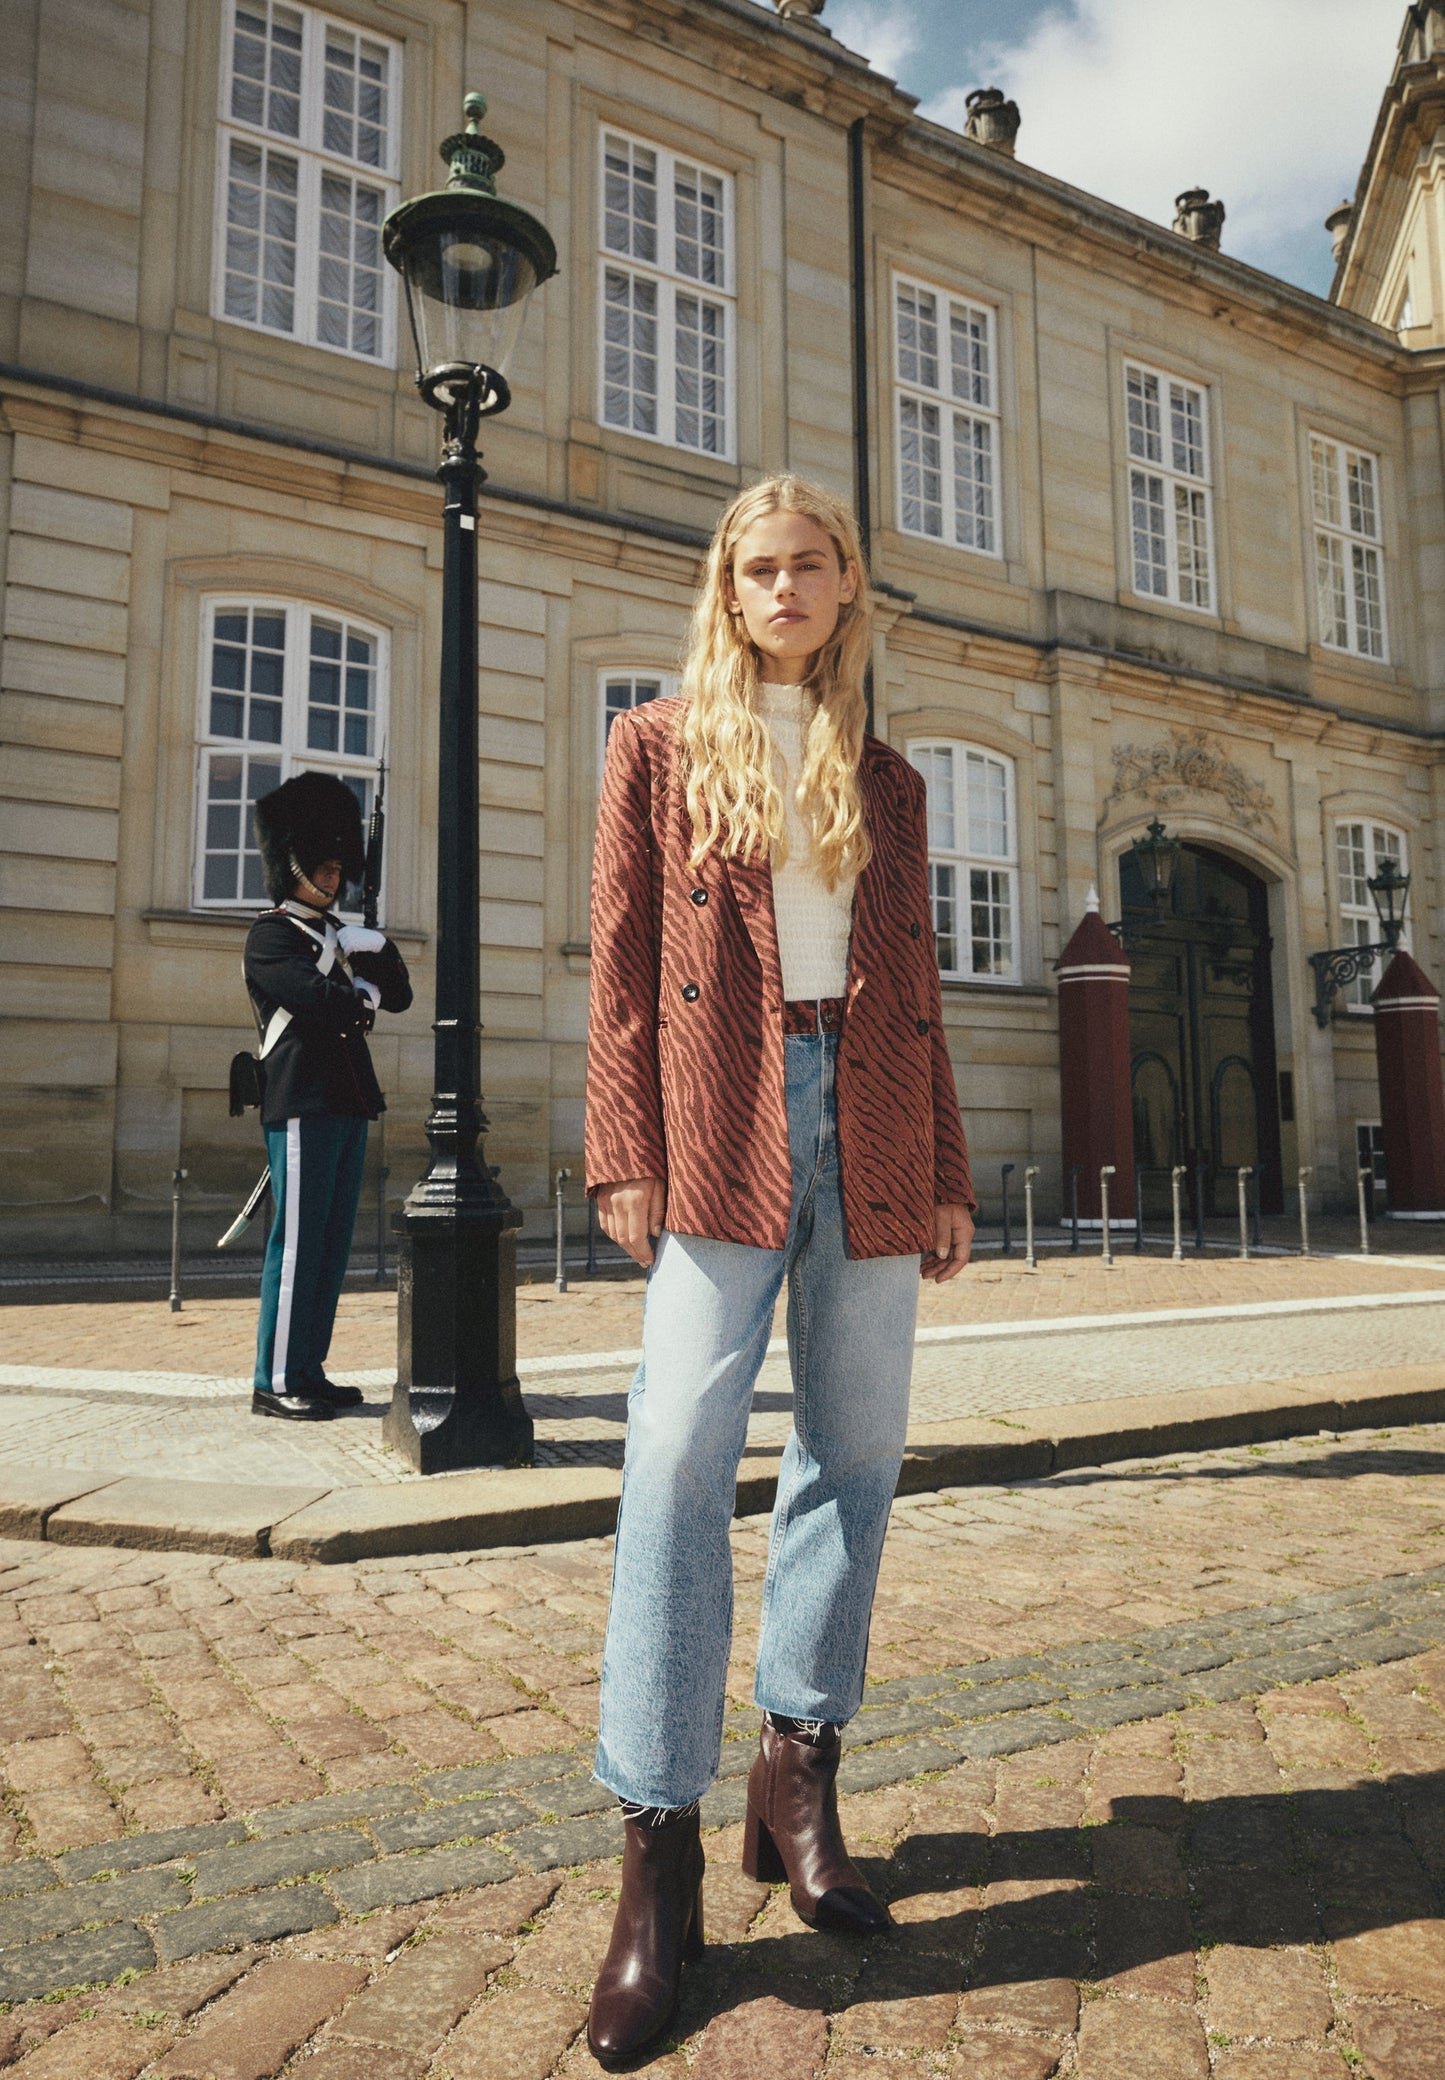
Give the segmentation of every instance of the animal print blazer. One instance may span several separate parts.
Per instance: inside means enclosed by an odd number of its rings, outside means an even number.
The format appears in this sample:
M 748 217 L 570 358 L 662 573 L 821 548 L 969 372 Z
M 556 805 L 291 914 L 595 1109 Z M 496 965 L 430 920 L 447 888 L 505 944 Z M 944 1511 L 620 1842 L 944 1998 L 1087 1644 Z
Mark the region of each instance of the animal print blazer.
M 618 717 L 610 730 L 594 859 L 586 1145 L 587 1188 L 651 1176 L 667 1179 L 666 1226 L 676 1232 L 781 1249 L 786 1243 L 792 1194 L 781 1016 L 783 994 L 769 863 L 707 858 L 697 871 L 688 866 L 692 830 L 676 762 L 682 699 L 661 699 Z M 873 858 L 857 882 L 836 1085 L 841 1184 L 849 1254 L 855 1258 L 932 1253 L 936 1204 L 976 1205 L 945 1032 L 928 892 L 925 788 L 915 768 L 876 738 L 866 738 L 860 772 Z

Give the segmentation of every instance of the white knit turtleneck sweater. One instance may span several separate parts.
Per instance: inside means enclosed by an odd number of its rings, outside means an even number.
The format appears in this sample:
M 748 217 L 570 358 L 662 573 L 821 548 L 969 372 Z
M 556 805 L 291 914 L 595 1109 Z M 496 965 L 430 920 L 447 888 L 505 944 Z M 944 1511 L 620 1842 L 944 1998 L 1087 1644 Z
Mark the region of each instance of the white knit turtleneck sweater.
M 812 716 L 812 695 L 797 687 L 765 684 L 759 687 L 759 712 L 768 729 L 776 756 L 784 767 L 781 784 L 785 808 L 788 856 L 785 864 L 773 866 L 773 893 L 785 1001 L 804 1001 L 845 995 L 853 898 L 856 876 L 844 876 L 831 893 L 809 861 L 810 832 L 797 811 L 794 794 L 802 767 L 805 716 Z

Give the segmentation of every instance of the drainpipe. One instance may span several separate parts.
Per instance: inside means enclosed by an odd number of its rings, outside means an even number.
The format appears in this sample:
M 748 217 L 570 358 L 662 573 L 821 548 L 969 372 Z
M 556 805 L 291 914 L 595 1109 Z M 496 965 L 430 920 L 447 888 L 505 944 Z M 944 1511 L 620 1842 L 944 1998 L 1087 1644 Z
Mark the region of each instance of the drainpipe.
M 866 211 L 866 119 L 860 116 L 849 126 L 848 141 L 852 323 L 855 502 L 865 560 L 864 581 L 871 579 L 872 541 L 872 512 L 870 423 L 870 367 L 868 345 L 868 301 Z M 873 672 L 871 658 L 864 674 L 868 732 L 872 734 L 874 723 Z

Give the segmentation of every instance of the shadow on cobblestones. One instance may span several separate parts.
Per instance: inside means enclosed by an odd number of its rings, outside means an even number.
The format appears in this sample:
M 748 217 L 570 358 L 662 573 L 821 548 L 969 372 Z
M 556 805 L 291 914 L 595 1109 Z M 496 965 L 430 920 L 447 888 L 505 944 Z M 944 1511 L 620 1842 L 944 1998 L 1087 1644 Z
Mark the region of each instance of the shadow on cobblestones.
M 1187 1800 L 1181 1795 L 1117 1796 L 1107 1821 L 1074 1827 L 1017 1825 L 989 1835 L 976 1815 L 967 1829 L 909 1834 L 890 1857 L 859 1856 L 860 1866 L 891 1904 L 899 1926 L 867 1944 L 803 1930 L 781 1890 L 768 1902 L 749 1940 L 711 1941 L 702 1966 L 689 1974 L 677 2034 L 681 2040 L 767 1993 L 794 2009 L 831 2013 L 868 2001 L 942 2003 L 950 2020 L 961 1992 L 975 2015 L 1022 2022 L 1048 2014 L 1070 2029 L 1078 1995 L 1063 1983 L 1160 2000 L 1194 2000 L 1197 1951 L 1291 1952 L 1334 1944 L 1342 1982 L 1369 1993 L 1377 1945 L 1357 1940 L 1393 1930 L 1392 1957 L 1441 1912 L 1445 1871 L 1445 1770 L 1325 1787 Z M 1421 2000 L 1445 1995 L 1437 1923 L 1409 1991 Z M 1064 1787 L 1041 1773 L 1012 1794 L 1042 1813 Z M 731 1877 L 710 1860 L 709 1879 Z

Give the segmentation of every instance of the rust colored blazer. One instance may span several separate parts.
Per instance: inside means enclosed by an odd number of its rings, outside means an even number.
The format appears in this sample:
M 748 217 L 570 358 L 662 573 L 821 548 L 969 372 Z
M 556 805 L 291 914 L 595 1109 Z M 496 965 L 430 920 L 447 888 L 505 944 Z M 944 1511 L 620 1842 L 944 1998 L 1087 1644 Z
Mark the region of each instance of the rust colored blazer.
M 666 1225 L 676 1232 L 781 1249 L 786 1243 L 792 1194 L 781 1016 L 783 992 L 769 864 L 709 858 L 690 869 L 691 825 L 677 768 L 676 733 L 684 702 L 659 699 L 618 717 L 610 730 L 594 858 L 586 1141 L 587 1188 L 656 1175 L 667 1181 Z M 836 1085 L 841 1182 L 849 1255 L 856 1258 L 933 1252 L 936 1204 L 976 1205 L 945 1035 L 928 889 L 924 779 L 899 754 L 869 736 L 859 768 L 873 858 L 857 882 Z

